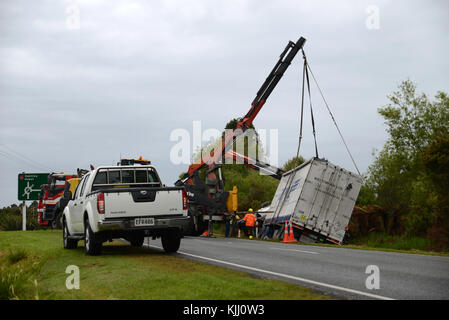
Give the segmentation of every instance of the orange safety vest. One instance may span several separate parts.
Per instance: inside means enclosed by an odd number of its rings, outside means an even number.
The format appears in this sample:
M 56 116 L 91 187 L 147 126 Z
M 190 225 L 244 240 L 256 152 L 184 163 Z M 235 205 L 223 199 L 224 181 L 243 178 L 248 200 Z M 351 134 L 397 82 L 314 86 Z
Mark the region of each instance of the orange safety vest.
M 255 226 L 255 221 L 256 223 L 257 218 L 254 213 L 249 213 L 245 215 L 244 220 L 246 222 L 246 226 L 252 227 Z

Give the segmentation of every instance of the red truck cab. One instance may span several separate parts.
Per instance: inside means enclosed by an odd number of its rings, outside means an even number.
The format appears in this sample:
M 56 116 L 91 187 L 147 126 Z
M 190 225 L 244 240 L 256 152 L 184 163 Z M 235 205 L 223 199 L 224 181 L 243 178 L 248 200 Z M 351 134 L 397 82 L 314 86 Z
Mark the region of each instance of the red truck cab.
M 49 225 L 53 228 L 60 228 L 59 221 L 61 214 L 58 209 L 58 204 L 63 195 L 67 181 L 73 178 L 77 178 L 79 176 L 77 174 L 57 173 L 53 173 L 49 175 L 48 184 L 43 188 L 44 192 L 42 201 L 43 205 L 42 218 L 39 220 L 43 221 L 40 225 Z
M 47 185 L 42 185 L 39 197 L 39 200 L 37 208 L 38 216 L 38 223 L 43 226 L 48 226 L 49 222 L 48 220 L 43 220 L 43 215 L 45 207 L 43 199 L 44 199 L 45 193 L 47 189 Z

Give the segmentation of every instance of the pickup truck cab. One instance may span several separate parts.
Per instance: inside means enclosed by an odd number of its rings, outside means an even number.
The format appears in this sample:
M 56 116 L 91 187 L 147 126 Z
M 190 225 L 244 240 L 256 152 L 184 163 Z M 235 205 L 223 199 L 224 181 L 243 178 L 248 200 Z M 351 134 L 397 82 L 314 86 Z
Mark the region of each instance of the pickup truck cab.
M 144 237 L 161 238 L 163 247 L 166 252 L 175 252 L 179 249 L 183 229 L 187 228 L 189 221 L 187 214 L 187 195 L 184 187 L 165 187 L 162 183 L 154 166 L 145 165 L 143 166 L 102 166 L 84 175 L 64 210 L 62 219 L 64 248 L 69 249 L 76 248 L 79 240 L 84 239 L 86 254 L 91 255 L 101 254 L 102 242 L 110 241 L 114 238 L 123 238 L 127 240 L 134 246 L 143 246 Z

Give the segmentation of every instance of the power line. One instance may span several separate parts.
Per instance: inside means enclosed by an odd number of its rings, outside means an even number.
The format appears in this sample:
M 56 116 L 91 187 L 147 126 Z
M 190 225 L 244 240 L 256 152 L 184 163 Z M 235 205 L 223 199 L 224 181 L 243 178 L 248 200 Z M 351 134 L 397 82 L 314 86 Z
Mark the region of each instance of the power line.
M 28 161 L 17 156 L 11 153 L 9 153 L 5 150 L 0 150 L 0 155 L 8 159 L 9 160 L 15 162 L 16 164 L 18 160 L 19 161 L 26 165 L 31 166 L 39 170 L 40 171 L 48 171 L 48 170 L 30 161 Z
M 38 167 L 39 167 L 41 171 L 43 167 L 45 169 L 42 171 L 52 171 L 50 168 L 24 155 L 23 154 L 16 151 L 10 147 L 4 144 L 0 144 L 2 146 L 5 148 L 6 148 L 10 151 L 4 150 L 2 151 L 8 153 L 11 155 L 17 158 L 17 159 L 21 159 L 26 162 L 31 164 L 37 168 Z
M 24 160 L 12 154 L 1 151 L 0 150 L 0 155 L 13 162 L 17 164 L 18 161 L 28 166 L 32 166 L 34 168 L 39 170 L 40 171 L 47 171 L 45 168 L 45 170 L 41 167 L 38 166 L 34 164 Z

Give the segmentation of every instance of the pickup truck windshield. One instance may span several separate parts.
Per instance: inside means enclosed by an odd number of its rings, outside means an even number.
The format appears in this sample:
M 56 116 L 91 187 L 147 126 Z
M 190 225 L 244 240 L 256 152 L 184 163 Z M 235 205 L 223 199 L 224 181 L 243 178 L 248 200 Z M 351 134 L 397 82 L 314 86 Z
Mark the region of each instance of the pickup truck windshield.
M 101 188 L 110 187 L 160 187 L 161 183 L 157 174 L 153 168 L 125 168 L 121 169 L 115 168 L 110 168 L 108 169 L 100 169 L 97 173 L 94 180 L 92 190 L 97 190 Z

